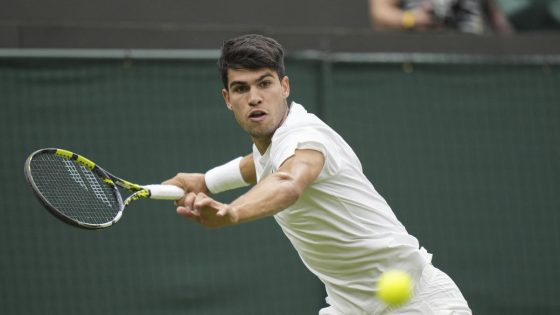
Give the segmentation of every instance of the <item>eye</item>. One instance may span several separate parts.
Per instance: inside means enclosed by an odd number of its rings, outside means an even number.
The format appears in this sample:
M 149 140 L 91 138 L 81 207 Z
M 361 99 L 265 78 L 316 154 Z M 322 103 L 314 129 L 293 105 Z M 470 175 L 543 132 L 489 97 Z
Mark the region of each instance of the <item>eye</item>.
M 249 87 L 245 85 L 236 85 L 231 89 L 236 93 L 243 93 L 248 91 Z
M 263 88 L 267 88 L 268 87 L 272 84 L 272 81 L 268 80 L 264 80 L 259 82 L 259 87 Z

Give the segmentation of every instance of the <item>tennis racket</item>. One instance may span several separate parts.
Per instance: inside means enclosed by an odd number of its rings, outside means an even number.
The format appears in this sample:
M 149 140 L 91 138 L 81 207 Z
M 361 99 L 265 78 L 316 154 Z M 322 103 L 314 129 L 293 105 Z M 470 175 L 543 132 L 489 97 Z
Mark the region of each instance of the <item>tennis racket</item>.
M 34 152 L 26 160 L 24 170 L 25 176 L 35 195 L 52 215 L 69 224 L 80 228 L 91 229 L 100 229 L 109 227 L 118 222 L 122 216 L 124 209 L 132 202 L 142 198 L 169 200 L 177 200 L 184 196 L 184 192 L 181 188 L 171 185 L 148 185 L 144 186 L 132 183 L 117 177 L 108 172 L 87 158 L 67 150 L 52 148 L 46 148 Z M 133 192 L 124 202 L 118 187 Z

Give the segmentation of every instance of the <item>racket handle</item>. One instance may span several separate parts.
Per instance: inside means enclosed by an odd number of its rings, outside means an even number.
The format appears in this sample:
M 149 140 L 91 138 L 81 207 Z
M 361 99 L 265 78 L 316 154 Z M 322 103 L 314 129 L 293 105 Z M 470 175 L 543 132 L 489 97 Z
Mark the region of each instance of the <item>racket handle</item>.
M 153 185 L 147 185 L 142 187 L 150 190 L 150 197 L 148 197 L 152 199 L 169 200 L 177 200 L 183 197 L 185 193 L 183 189 L 173 185 L 162 185 L 157 184 Z

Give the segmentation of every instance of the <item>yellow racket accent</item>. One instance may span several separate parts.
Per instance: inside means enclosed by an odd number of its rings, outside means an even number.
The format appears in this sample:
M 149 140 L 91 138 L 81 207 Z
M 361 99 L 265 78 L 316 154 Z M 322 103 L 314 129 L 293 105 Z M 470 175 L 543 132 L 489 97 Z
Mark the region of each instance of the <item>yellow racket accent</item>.
M 73 158 L 79 163 L 85 167 L 91 170 L 95 168 L 96 164 L 90 160 L 84 157 L 67 150 L 61 149 L 57 149 L 55 153 L 56 155 L 69 159 L 73 159 Z
M 149 198 L 150 196 L 150 191 L 146 189 L 141 189 L 143 190 L 140 190 L 129 197 L 124 201 L 125 206 L 127 206 L 132 202 L 142 198 Z
M 95 163 L 86 158 L 79 155 L 78 154 L 76 161 L 81 164 L 87 168 L 91 170 L 96 166 Z
M 119 180 L 118 185 L 121 187 L 134 191 L 138 191 L 143 189 L 143 187 L 137 184 L 132 183 L 124 180 Z
M 75 153 L 65 150 L 61 149 L 57 149 L 55 153 L 56 155 L 70 159 L 71 159 L 74 154 Z

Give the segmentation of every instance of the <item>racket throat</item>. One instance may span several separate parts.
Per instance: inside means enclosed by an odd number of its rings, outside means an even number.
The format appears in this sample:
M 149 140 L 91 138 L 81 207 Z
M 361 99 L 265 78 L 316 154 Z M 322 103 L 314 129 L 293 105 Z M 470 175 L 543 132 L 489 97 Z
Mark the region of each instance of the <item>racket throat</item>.
M 151 194 L 150 190 L 146 189 L 144 189 L 140 187 L 138 191 L 137 191 L 126 199 L 124 202 L 125 207 L 127 206 L 134 201 L 144 198 L 150 198 Z

